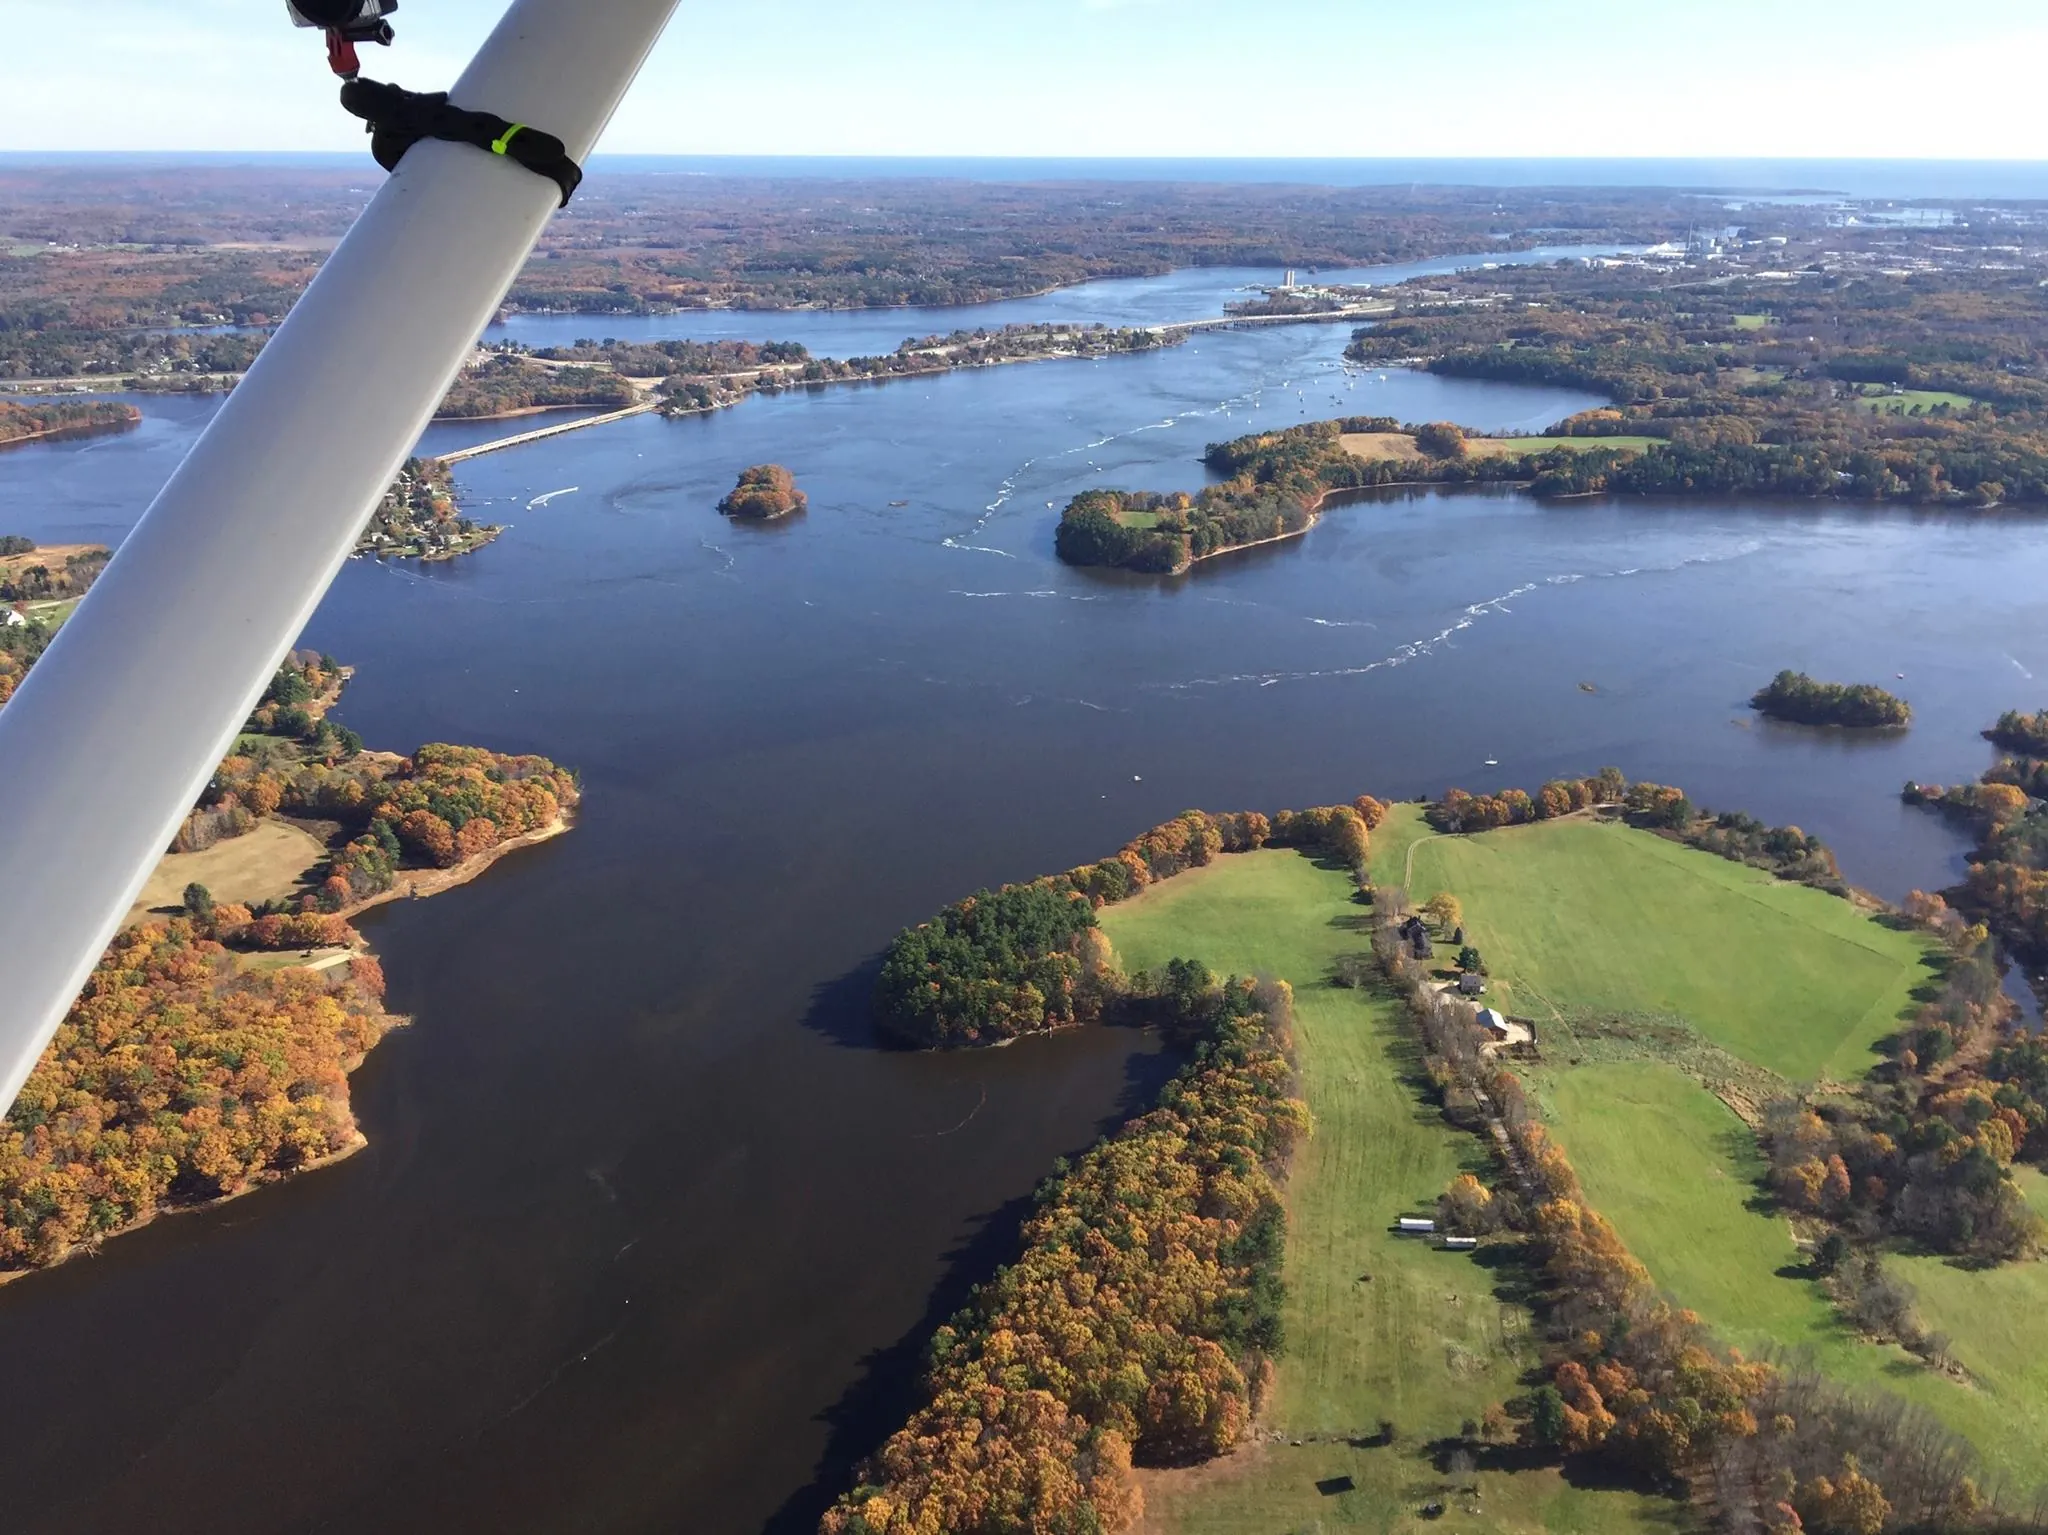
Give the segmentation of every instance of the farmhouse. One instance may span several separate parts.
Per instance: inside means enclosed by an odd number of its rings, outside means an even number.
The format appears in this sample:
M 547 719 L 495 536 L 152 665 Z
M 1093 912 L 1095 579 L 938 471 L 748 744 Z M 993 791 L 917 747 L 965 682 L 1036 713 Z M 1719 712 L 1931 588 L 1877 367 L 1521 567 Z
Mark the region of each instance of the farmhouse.
M 1434 954 L 1433 943 L 1426 926 L 1420 917 L 1411 915 L 1400 929 L 1400 936 L 1408 945 L 1413 956 L 1418 960 L 1431 959 Z
M 1471 997 L 1483 994 L 1485 987 L 1484 977 L 1475 972 L 1466 972 L 1459 977 L 1458 990 L 1461 996 Z

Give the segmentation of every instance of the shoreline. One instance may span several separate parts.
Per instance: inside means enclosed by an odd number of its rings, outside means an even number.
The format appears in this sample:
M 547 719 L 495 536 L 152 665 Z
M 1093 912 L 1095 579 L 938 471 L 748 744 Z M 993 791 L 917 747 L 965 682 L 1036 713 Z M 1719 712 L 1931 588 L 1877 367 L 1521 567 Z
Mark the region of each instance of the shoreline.
M 430 425 L 451 425 L 519 419 L 562 411 L 579 410 L 609 411 L 624 408 L 611 401 L 530 406 L 480 415 L 436 415 L 430 419 Z
M 392 888 L 342 908 L 334 914 L 347 921 L 370 910 L 400 900 L 427 899 L 474 882 L 506 855 L 548 842 L 568 833 L 576 825 L 573 811 L 565 808 L 547 826 L 508 840 L 450 868 L 412 871 L 403 886 L 395 882 Z M 367 946 L 359 952 L 373 953 Z
M 95 423 L 85 423 L 64 427 L 58 427 L 0 440 L 0 451 L 37 442 L 58 439 L 78 439 L 100 435 L 108 435 L 133 430 L 142 424 L 143 414 L 135 407 L 129 407 L 130 413 L 126 420 Z
M 237 1188 L 206 1200 L 160 1204 L 145 1216 L 74 1245 L 47 1263 L 0 1271 L 0 1288 L 57 1269 L 84 1256 L 95 1256 L 109 1242 L 141 1230 L 162 1219 L 214 1210 L 256 1193 L 339 1164 L 365 1150 L 371 1143 L 357 1122 L 352 1097 L 349 1106 L 351 1138 L 328 1153 L 288 1169 L 259 1169 Z M 427 899 L 473 882 L 507 855 L 557 838 L 575 827 L 573 811 L 565 807 L 548 826 L 506 841 L 447 870 L 417 871 L 417 878 L 336 912 L 345 922 L 364 912 L 397 900 Z M 379 1041 L 416 1022 L 411 1016 L 388 1015 L 392 1021 Z M 367 1062 L 368 1052 L 344 1063 L 344 1078 L 351 1078 Z M 366 942 L 347 951 L 347 958 L 375 957 L 375 950 Z M 324 971 L 336 965 L 332 956 L 315 967 L 284 966 Z M 229 950 L 230 957 L 242 951 Z
M 348 1160 L 369 1147 L 370 1143 L 358 1126 L 348 1142 L 325 1155 L 287 1171 L 266 1169 L 256 1172 L 238 1188 L 204 1201 L 159 1205 L 146 1216 L 109 1231 L 88 1242 L 76 1243 L 48 1263 L 19 1269 L 0 1270 L 0 1291 L 7 1286 L 57 1269 L 84 1257 L 96 1257 L 107 1243 L 152 1226 L 159 1221 L 219 1209 L 251 1195 Z M 346 1068 L 351 1077 L 368 1057 L 359 1057 Z M 392 1028 L 410 1027 L 412 1018 L 398 1018 Z

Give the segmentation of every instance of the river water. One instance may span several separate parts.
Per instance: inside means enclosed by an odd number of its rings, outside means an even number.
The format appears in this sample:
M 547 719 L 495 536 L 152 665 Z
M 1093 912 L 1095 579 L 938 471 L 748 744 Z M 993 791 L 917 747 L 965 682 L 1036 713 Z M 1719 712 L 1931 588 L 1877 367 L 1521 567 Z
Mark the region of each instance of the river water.
M 1903 779 L 1963 779 L 1984 766 L 1983 724 L 2048 692 L 2048 528 L 2023 516 L 1834 511 L 1807 504 L 1535 503 L 1514 493 L 1394 491 L 1332 513 L 1307 539 L 1213 562 L 1179 581 L 1064 569 L 1050 555 L 1057 506 L 1086 485 L 1195 488 L 1205 441 L 1343 411 L 1531 430 L 1593 402 L 1582 395 L 1342 369 L 1342 327 L 1208 333 L 1176 351 L 779 394 L 701 419 L 639 418 L 462 465 L 464 500 L 511 531 L 479 556 L 439 567 L 350 563 L 306 637 L 360 668 L 341 716 L 381 748 L 445 739 L 548 754 L 582 769 L 589 795 L 580 829 L 444 897 L 366 919 L 412 1027 L 381 1046 L 355 1083 L 370 1149 L 343 1165 L 218 1210 L 168 1221 L 0 1293 L 0 1373 L 17 1405 L 0 1453 L 8 1531 L 798 1531 L 906 1407 L 923 1336 L 1000 1257 L 1033 1183 L 1148 1093 L 1168 1065 L 1145 1037 L 1097 1030 L 970 1056 L 877 1050 L 863 1013 L 873 958 L 898 926 L 973 888 L 1092 860 L 1183 807 L 1254 808 L 1522 783 L 1611 764 L 1830 838 L 1852 878 L 1889 895 L 1953 879 L 1962 848 L 1952 829 L 1896 803 Z M 153 398 L 139 432 L 0 454 L 0 532 L 118 539 L 215 406 Z M 1918 710 L 1912 733 L 1876 741 L 1763 726 L 1742 701 L 1780 666 L 1896 684 Z M 810 513 L 782 527 L 730 526 L 711 509 L 741 467 L 785 462 L 812 496 Z M 819 341 L 842 317 L 753 316 L 749 334 Z M 678 334 L 673 322 L 578 321 L 581 334 Z M 1182 305 L 1171 278 L 1102 319 Z M 473 424 L 430 432 L 429 451 L 494 434 Z M 965 310 L 885 333 L 996 321 Z

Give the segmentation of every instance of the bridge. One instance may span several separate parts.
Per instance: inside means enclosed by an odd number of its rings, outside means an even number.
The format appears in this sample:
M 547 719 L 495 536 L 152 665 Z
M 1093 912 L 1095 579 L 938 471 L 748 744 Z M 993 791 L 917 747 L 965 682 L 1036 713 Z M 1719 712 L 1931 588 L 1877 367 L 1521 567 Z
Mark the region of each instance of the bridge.
M 659 401 L 646 401 L 621 410 L 554 424 L 483 444 L 438 455 L 439 461 L 451 465 L 493 453 L 575 431 L 606 425 L 659 410 Z

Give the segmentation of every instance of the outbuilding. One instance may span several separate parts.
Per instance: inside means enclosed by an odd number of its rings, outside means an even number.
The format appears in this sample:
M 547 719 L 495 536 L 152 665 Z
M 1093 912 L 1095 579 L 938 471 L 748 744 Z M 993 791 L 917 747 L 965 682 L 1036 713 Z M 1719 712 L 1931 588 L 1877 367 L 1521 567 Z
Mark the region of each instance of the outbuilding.
M 1437 1224 L 1433 1218 L 1402 1217 L 1397 1220 L 1397 1230 L 1402 1235 L 1431 1235 L 1436 1232 Z
M 1479 1238 L 1467 1236 L 1451 1236 L 1444 1239 L 1443 1246 L 1446 1250 L 1457 1251 L 1469 1251 L 1476 1250 L 1479 1245 Z
M 1503 1014 L 1492 1008 L 1483 1008 L 1478 1011 L 1477 1020 L 1480 1025 L 1498 1037 L 1505 1039 L 1510 1036 L 1509 1024 Z

